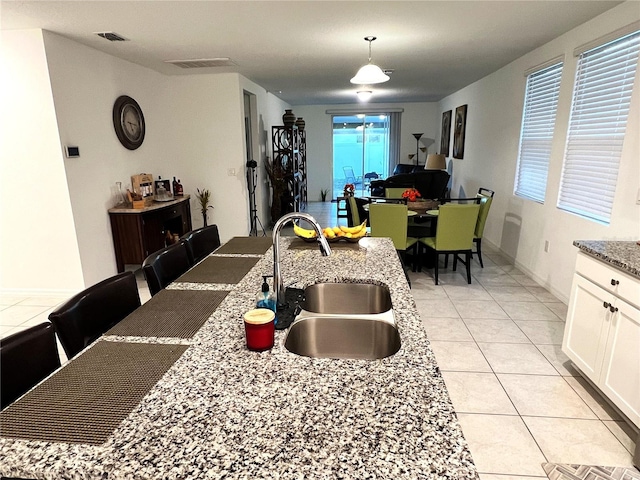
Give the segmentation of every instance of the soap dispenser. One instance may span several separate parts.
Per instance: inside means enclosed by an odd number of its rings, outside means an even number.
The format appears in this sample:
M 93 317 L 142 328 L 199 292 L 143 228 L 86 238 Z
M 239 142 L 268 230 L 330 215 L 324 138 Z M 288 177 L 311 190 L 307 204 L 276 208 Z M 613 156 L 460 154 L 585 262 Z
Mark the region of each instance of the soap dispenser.
M 274 320 L 274 324 L 277 324 L 277 304 L 276 297 L 274 292 L 270 292 L 270 288 L 267 279 L 273 276 L 271 275 L 263 275 L 263 283 L 261 289 L 257 296 L 256 307 L 259 308 L 265 308 L 273 311 L 276 315 Z

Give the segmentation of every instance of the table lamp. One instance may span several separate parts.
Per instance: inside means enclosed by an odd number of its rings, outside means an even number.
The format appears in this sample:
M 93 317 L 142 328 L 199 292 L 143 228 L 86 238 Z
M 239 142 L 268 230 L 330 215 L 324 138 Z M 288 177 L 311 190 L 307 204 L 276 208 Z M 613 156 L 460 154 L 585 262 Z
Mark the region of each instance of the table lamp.
M 429 154 L 426 161 L 425 166 L 425 170 L 442 170 L 446 169 L 446 159 L 445 155 L 441 154 Z

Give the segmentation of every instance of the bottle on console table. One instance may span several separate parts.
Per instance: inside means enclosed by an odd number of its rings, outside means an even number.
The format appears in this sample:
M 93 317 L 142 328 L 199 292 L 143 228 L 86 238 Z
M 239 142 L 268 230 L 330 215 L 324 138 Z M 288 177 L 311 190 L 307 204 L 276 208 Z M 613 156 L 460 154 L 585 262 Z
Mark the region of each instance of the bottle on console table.
M 174 196 L 177 196 L 177 189 L 178 181 L 177 183 L 176 178 L 174 175 L 172 183 L 172 191 Z
M 184 195 L 183 191 L 183 187 L 178 178 L 177 185 L 177 193 L 174 195 L 178 196 L 182 196 Z

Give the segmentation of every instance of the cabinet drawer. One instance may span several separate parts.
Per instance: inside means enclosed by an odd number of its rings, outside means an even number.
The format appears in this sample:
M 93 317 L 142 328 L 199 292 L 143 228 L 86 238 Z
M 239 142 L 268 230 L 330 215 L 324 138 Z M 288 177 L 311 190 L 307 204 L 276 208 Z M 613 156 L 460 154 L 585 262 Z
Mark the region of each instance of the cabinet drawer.
M 579 252 L 576 261 L 576 272 L 580 275 L 590 280 L 610 292 L 624 299 L 634 305 L 640 307 L 640 280 L 629 275 L 616 268 L 581 252 Z

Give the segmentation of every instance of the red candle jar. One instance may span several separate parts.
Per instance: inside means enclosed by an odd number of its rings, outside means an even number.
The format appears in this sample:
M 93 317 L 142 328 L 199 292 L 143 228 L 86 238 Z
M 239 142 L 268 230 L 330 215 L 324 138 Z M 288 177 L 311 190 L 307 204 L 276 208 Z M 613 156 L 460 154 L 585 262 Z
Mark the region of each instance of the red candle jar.
M 271 309 L 259 308 L 248 311 L 244 316 L 244 320 L 246 339 L 246 344 L 248 349 L 254 351 L 264 351 L 272 348 L 274 344 L 275 323 L 274 322 L 275 314 Z

